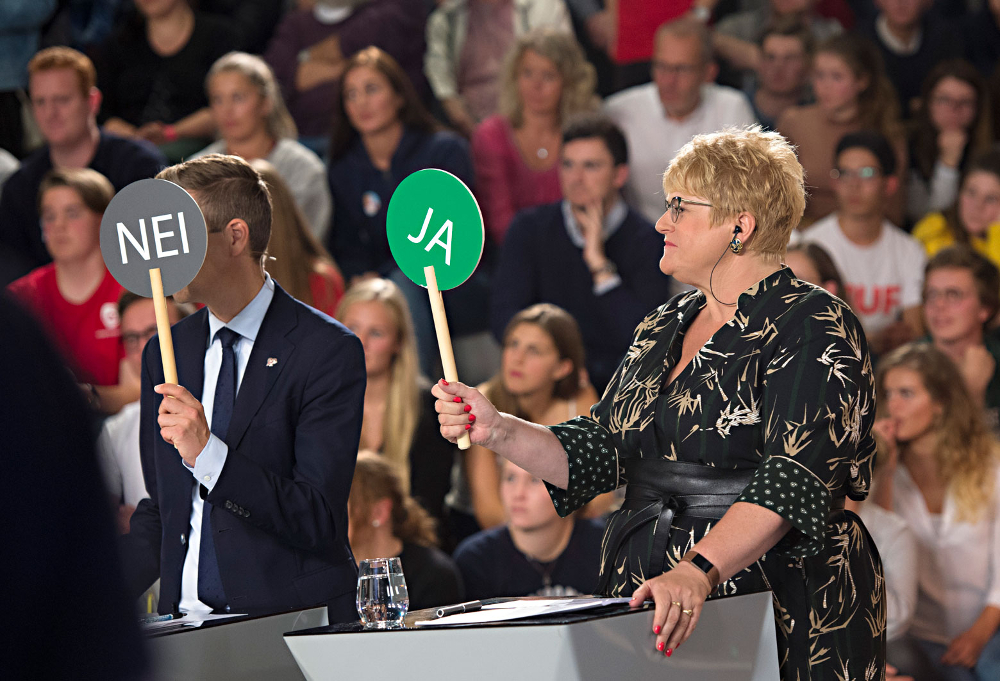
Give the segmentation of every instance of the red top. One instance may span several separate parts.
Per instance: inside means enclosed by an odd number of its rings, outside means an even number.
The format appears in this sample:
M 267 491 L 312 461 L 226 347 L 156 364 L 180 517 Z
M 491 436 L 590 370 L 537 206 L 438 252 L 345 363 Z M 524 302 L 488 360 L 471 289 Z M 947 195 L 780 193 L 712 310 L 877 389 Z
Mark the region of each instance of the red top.
M 309 274 L 309 281 L 313 302 L 313 307 L 328 315 L 333 316 L 345 290 L 344 280 L 341 274 L 327 263 L 320 260 L 317 269 Z
M 123 288 L 107 271 L 102 282 L 88 300 L 80 304 L 74 304 L 64 299 L 58 288 L 54 263 L 36 269 L 8 285 L 8 292 L 34 314 L 47 329 L 53 342 L 63 355 L 78 381 L 98 385 L 117 385 L 120 360 L 124 357 L 120 334 L 117 306 Z
M 652 58 L 655 33 L 658 27 L 664 23 L 680 17 L 689 11 L 692 5 L 692 0 L 619 0 L 618 5 L 617 30 L 615 38 L 614 61 L 619 64 L 648 61 Z
M 554 152 L 551 167 L 541 171 L 530 168 L 524 160 L 513 136 L 513 131 L 507 118 L 496 114 L 484 120 L 475 131 L 472 140 L 472 156 L 475 172 L 476 192 L 483 214 L 486 232 L 496 244 L 500 244 L 515 213 L 523 209 L 558 201 L 562 198 L 558 169 L 558 151 Z

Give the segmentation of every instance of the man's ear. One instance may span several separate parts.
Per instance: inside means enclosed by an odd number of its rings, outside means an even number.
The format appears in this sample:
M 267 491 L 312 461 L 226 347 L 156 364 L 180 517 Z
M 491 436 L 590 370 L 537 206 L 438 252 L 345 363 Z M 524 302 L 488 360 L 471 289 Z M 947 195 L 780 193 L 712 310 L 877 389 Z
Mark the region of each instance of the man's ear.
M 235 218 L 226 224 L 225 231 L 230 249 L 231 256 L 236 257 L 245 254 L 250 250 L 249 237 L 249 227 L 243 219 Z
M 629 175 L 629 169 L 628 165 L 623 163 L 619 165 L 615 168 L 613 180 L 613 185 L 616 190 L 621 190 L 627 182 Z
M 713 60 L 706 65 L 704 82 L 711 83 L 715 81 L 718 75 L 719 71 L 719 67 L 717 63 Z
M 100 110 L 100 108 L 103 98 L 101 91 L 96 86 L 91 88 L 87 95 L 89 114 L 96 117 Z
M 885 178 L 885 195 L 888 197 L 893 196 L 899 188 L 899 178 L 894 175 L 890 175 Z

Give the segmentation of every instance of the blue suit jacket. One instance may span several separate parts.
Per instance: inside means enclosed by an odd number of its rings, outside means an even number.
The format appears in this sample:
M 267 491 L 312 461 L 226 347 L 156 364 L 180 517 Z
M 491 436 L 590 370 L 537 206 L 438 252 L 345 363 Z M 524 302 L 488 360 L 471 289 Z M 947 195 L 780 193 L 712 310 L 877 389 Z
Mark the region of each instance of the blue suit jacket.
M 211 502 L 214 539 L 224 589 L 233 612 L 266 613 L 327 604 L 331 622 L 355 620 L 356 565 L 347 540 L 347 504 L 359 442 L 366 377 L 364 355 L 360 341 L 338 322 L 299 302 L 275 285 L 274 297 L 264 317 L 239 389 L 226 440 L 230 453 L 207 501 Z M 131 533 L 124 538 L 125 564 L 132 593 L 137 596 L 159 576 L 161 580 L 160 613 L 174 612 L 180 603 L 182 570 L 187 548 L 194 478 L 175 450 L 161 438 L 156 418 L 162 397 L 151 389 L 164 381 L 158 339 L 148 342 L 143 355 L 140 445 L 144 478 L 150 498 L 141 501 L 131 520 Z M 201 400 L 209 313 L 204 309 L 174 325 L 172 332 L 179 383 Z

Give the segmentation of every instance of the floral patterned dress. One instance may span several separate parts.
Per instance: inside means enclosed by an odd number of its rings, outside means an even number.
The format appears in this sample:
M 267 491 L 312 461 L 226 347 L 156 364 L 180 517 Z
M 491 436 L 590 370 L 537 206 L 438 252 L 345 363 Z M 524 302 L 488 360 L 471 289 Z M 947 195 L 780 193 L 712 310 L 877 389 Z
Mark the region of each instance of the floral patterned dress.
M 672 367 L 680 360 L 684 331 L 706 302 L 702 292 L 683 293 L 648 315 L 636 330 L 633 343 L 602 398 L 590 414 L 551 428 L 568 454 L 569 488 L 547 487 L 559 514 L 566 515 L 597 495 L 627 484 L 623 462 L 630 457 L 661 458 L 754 473 L 738 501 L 761 505 L 777 513 L 792 525 L 787 535 L 763 557 L 718 587 L 712 598 L 771 590 L 777 622 L 778 653 L 784 681 L 876 681 L 884 677 L 885 595 L 881 562 L 866 529 L 855 514 L 830 510 L 845 496 L 860 500 L 867 496 L 876 447 L 871 431 L 875 411 L 873 374 L 865 338 L 857 319 L 843 302 L 782 268 L 740 295 L 735 317 L 716 332 L 671 384 L 664 386 Z M 616 552 L 606 541 L 602 549 L 602 572 L 611 570 L 610 595 L 630 595 L 649 575 L 653 523 L 631 535 Z M 665 564 L 669 569 L 710 530 L 715 521 L 678 514 L 673 520 Z M 606 539 L 631 513 L 624 509 L 610 518 Z

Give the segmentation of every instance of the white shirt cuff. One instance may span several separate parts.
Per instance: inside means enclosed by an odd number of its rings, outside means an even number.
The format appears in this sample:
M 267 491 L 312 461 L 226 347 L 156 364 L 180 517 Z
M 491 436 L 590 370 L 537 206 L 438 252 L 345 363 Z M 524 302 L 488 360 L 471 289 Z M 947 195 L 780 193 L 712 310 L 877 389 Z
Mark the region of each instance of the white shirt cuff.
M 622 281 L 619 275 L 615 274 L 599 284 L 595 284 L 593 287 L 593 291 L 594 295 L 599 296 L 608 292 L 620 285 Z
M 228 454 L 228 446 L 218 437 L 212 434 L 206 446 L 198 456 L 194 468 L 190 469 L 196 480 L 211 492 L 226 462 Z

